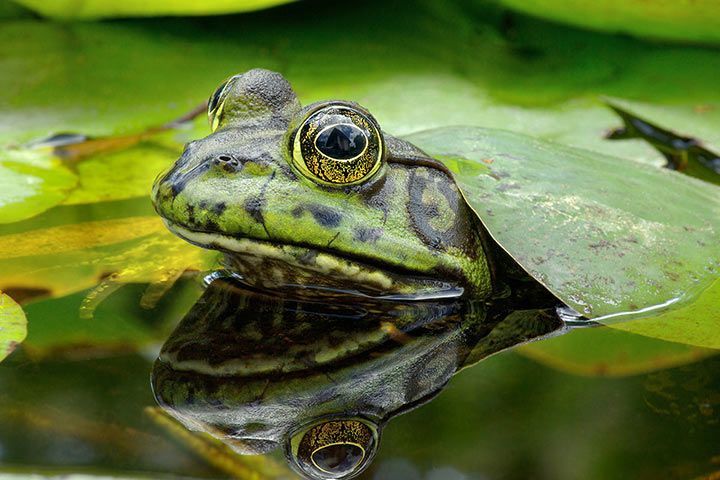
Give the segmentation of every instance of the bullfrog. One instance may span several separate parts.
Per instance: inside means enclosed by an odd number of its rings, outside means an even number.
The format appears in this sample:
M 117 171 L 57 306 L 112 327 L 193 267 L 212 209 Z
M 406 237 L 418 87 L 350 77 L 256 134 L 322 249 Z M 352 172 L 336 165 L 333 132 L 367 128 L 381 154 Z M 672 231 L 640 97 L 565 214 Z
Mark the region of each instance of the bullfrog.
M 298 299 L 244 286 L 229 276 L 213 275 L 207 289 L 167 339 L 152 370 L 152 386 L 158 405 L 192 431 L 207 432 L 241 454 L 263 454 L 282 447 L 289 465 L 303 476 L 316 479 L 347 479 L 358 475 L 369 466 L 379 448 L 384 427 L 391 419 L 427 403 L 441 392 L 456 372 L 509 347 L 564 332 L 566 327 L 550 307 L 515 311 L 507 301 L 494 304 L 453 298 L 421 302 L 364 298 L 327 301 L 322 297 Z
M 532 285 L 557 299 L 558 306 L 576 317 L 607 323 L 659 315 L 692 302 L 715 283 L 720 266 L 720 251 L 716 247 L 720 226 L 720 194 L 717 186 L 667 169 L 566 146 L 506 131 L 463 126 L 439 128 L 399 138 L 386 133 L 368 110 L 353 101 L 329 100 L 302 106 L 289 83 L 278 73 L 257 69 L 228 78 L 214 93 L 207 104 L 212 134 L 187 144 L 180 158 L 155 180 L 152 191 L 153 206 L 173 233 L 195 245 L 224 252 L 225 267 L 249 286 L 296 295 L 346 295 L 399 300 L 419 300 L 460 297 L 490 299 L 505 295 L 513 284 Z M 620 137 L 633 136 L 638 124 Z M 674 144 L 674 136 L 660 135 L 664 139 Z
M 389 298 L 436 298 L 467 293 L 482 297 L 491 294 L 493 263 L 486 253 L 489 247 L 483 228 L 463 198 L 447 167 L 406 141 L 384 133 L 371 113 L 355 102 L 325 101 L 302 107 L 288 82 L 278 73 L 257 69 L 227 79 L 207 102 L 212 135 L 189 143 L 178 161 L 155 181 L 152 193 L 155 208 L 172 232 L 193 244 L 225 252 L 226 266 L 252 285 L 275 289 L 294 285 Z

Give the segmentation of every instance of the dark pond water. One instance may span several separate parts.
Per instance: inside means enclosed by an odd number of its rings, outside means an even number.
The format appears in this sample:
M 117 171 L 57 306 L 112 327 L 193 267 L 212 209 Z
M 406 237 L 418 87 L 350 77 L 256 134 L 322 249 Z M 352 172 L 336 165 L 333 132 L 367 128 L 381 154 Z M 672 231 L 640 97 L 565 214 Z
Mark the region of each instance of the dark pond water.
M 296 301 L 247 290 L 221 277 L 204 289 L 197 274 L 182 279 L 152 310 L 137 307 L 146 285 L 127 285 L 108 298 L 96 311 L 96 324 L 115 315 L 134 319 L 125 327 L 163 332 L 155 342 L 150 335 L 132 344 L 74 341 L 71 348 L 31 334 L 26 347 L 0 366 L 0 460 L 4 472 L 81 472 L 128 476 L 222 478 L 294 478 L 284 456 L 297 468 L 347 471 L 367 465 L 361 479 L 513 479 L 698 478 L 720 469 L 720 359 L 711 357 L 683 366 L 623 377 L 576 375 L 533 361 L 510 347 L 532 339 L 564 333 L 563 339 L 591 335 L 599 328 L 567 330 L 549 308 L 510 313 L 506 306 L 447 302 L 422 304 Z M 77 311 L 87 291 L 58 300 L 37 301 L 26 308 L 31 321 L 56 320 Z M 210 433 L 195 440 L 172 417 L 194 430 Z M 266 456 L 235 457 L 224 444 L 244 453 L 262 453 Z

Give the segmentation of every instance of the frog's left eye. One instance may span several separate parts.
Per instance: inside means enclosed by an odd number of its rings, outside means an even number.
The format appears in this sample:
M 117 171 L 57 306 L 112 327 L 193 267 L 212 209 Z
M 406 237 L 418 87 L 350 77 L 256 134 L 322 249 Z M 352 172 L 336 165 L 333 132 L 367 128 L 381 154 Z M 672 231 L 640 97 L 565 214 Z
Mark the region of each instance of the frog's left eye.
M 358 475 L 369 465 L 377 450 L 379 439 L 379 432 L 377 426 L 367 420 L 353 419 L 337 419 L 318 423 L 294 435 L 289 443 L 287 453 L 293 466 L 306 476 L 318 479 L 347 479 Z
M 369 114 L 354 106 L 343 104 L 331 104 L 311 112 L 297 130 L 293 140 L 293 163 L 306 177 L 323 184 L 341 186 L 356 184 L 367 180 L 381 168 L 384 155 L 384 144 L 381 132 L 376 122 Z
M 223 111 L 224 104 L 227 97 L 227 93 L 229 90 L 229 86 L 239 75 L 235 75 L 225 81 L 217 88 L 208 101 L 208 118 L 212 133 L 218 128 Z

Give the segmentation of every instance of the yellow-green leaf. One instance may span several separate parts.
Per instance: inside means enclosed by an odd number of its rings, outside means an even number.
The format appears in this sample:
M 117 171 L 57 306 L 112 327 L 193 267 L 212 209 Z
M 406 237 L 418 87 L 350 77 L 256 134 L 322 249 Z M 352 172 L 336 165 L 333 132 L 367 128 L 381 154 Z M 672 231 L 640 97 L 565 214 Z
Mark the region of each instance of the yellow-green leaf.
M 215 15 L 228 13 L 252 11 L 270 7 L 288 2 L 293 0 L 214 0 L 210 2 L 205 2 L 193 0 L 126 0 L 122 1 L 106 0 L 14 0 L 14 1 L 43 15 L 49 17 L 67 20 L 72 19 L 81 19 L 86 20 L 110 17 L 155 16 L 182 15 Z
M 665 341 L 603 327 L 574 330 L 564 335 L 525 345 L 519 348 L 518 352 L 541 363 L 560 370 L 579 375 L 592 376 L 622 376 L 635 375 L 694 362 L 706 357 L 720 353 L 719 351 L 669 341 Z
M 0 287 L 23 297 L 27 291 L 29 296 L 61 296 L 98 286 L 89 297 L 86 307 L 88 316 L 92 314 L 93 308 L 118 286 L 127 283 L 171 284 L 185 270 L 206 270 L 213 264 L 214 253 L 193 246 L 173 236 L 164 226 L 158 216 L 147 216 L 134 216 L 105 220 L 81 221 L 74 224 L 66 224 L 32 229 L 0 236 Z M 52 221 L 52 216 L 45 215 L 46 221 Z
M 526 13 L 579 26 L 615 33 L 628 33 L 645 37 L 704 43 L 720 43 L 720 2 L 716 0 L 648 0 L 638 1 L 616 0 L 586 1 L 580 0 L 501 0 L 503 4 Z
M 13 222 L 31 217 L 62 202 L 77 182 L 76 175 L 64 166 L 61 162 L 46 151 L 25 149 L 0 149 L 0 224 Z
M 690 295 L 688 301 L 680 307 L 669 309 L 664 313 L 652 315 L 627 322 L 621 322 L 613 323 L 609 320 L 611 327 L 628 332 L 641 334 L 665 340 L 684 343 L 701 347 L 720 349 L 720 278 L 716 278 L 714 282 L 701 293 L 695 296 Z
M 4 293 L 0 292 L 0 361 L 7 357 L 26 336 L 27 332 L 27 324 L 24 312 L 20 306 Z

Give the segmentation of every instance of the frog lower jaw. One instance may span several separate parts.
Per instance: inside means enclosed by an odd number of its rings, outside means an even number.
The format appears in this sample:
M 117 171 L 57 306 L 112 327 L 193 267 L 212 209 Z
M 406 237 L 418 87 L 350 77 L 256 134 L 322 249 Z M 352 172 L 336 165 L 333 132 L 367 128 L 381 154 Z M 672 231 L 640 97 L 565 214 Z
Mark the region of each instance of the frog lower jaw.
M 225 253 L 225 266 L 233 273 L 239 276 L 243 282 L 256 287 L 275 290 L 291 290 L 296 293 L 305 293 L 316 297 L 321 290 L 329 295 L 348 294 L 400 300 L 421 300 L 460 297 L 465 289 L 458 283 L 410 273 L 400 273 L 341 256 L 335 253 L 297 245 L 277 243 L 247 238 L 237 238 L 221 234 L 196 231 L 166 221 L 168 228 L 179 237 L 200 247 L 218 250 Z

